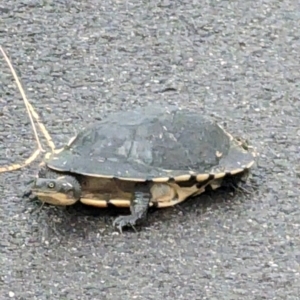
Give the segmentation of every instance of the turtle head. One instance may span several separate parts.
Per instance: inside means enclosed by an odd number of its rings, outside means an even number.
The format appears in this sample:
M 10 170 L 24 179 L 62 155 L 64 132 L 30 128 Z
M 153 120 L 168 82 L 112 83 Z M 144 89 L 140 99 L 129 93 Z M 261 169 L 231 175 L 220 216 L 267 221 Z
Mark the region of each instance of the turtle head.
M 76 202 L 80 199 L 81 189 L 79 182 L 75 178 L 71 176 L 62 176 L 55 178 L 38 178 L 35 180 L 31 189 L 32 193 L 38 197 L 42 201 L 49 204 L 65 206 L 74 204 Z

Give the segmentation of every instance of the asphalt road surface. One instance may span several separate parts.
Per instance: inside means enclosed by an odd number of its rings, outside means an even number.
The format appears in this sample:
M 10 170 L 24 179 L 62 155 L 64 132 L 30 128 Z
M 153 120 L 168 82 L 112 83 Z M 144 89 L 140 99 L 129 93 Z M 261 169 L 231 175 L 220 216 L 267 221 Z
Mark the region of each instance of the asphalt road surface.
M 62 145 L 84 126 L 112 111 L 125 110 L 147 103 L 173 103 L 198 110 L 200 114 L 211 115 L 235 135 L 246 139 L 257 148 L 260 156 L 247 187 L 252 193 L 241 192 L 234 194 L 220 191 L 188 201 L 180 209 L 175 207 L 151 212 L 147 224 L 137 233 L 129 229 L 121 235 L 110 226 L 117 212 L 97 210 L 79 206 L 63 209 L 45 205 L 41 210 L 40 203 L 21 198 L 27 182 L 36 174 L 41 157 L 24 170 L 0 174 L 0 299 L 120 299 L 227 299 L 300 299 L 300 211 L 299 207 L 300 109 L 299 65 L 300 59 L 300 5 L 295 1 L 251 0 L 223 1 L 36 1 L 9 1 L 0 2 L 0 41 L 16 68 L 28 97 L 55 141 L 57 147 Z M 0 165 L 20 162 L 34 151 L 36 145 L 31 127 L 19 92 L 7 65 L 1 56 L 0 77 Z

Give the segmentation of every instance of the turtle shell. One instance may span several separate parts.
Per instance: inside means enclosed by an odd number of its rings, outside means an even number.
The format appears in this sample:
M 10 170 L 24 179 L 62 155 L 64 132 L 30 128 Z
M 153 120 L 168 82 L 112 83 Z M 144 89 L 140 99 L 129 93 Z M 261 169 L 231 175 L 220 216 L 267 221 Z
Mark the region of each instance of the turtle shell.
M 254 162 L 254 154 L 243 148 L 241 143 L 236 140 L 220 126 L 215 122 L 205 117 L 201 113 L 183 109 L 176 107 L 148 106 L 129 111 L 123 111 L 111 114 L 102 120 L 87 127 L 76 135 L 59 153 L 53 154 L 47 162 L 48 167 L 57 171 L 68 172 L 95 177 L 110 178 L 117 178 L 123 180 L 165 182 L 172 180 L 179 181 L 188 181 L 194 176 L 197 181 L 207 180 L 209 177 L 218 178 L 224 177 L 227 173 L 234 174 L 239 173 L 252 166 Z

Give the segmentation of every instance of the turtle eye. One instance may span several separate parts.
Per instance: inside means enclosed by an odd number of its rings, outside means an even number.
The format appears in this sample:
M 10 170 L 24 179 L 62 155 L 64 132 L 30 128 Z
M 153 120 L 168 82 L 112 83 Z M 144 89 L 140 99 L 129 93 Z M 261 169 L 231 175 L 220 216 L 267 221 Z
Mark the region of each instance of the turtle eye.
M 56 185 L 52 182 L 51 181 L 48 185 L 49 188 L 53 189 L 55 186 Z

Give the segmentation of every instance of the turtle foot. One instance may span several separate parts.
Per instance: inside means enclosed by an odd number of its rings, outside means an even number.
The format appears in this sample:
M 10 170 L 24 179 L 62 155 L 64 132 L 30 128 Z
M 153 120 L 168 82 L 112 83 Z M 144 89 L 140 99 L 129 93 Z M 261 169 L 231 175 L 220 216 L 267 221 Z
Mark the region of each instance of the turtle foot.
M 124 227 L 129 227 L 129 226 L 135 229 L 134 227 L 139 219 L 139 217 L 135 215 L 128 215 L 126 216 L 120 216 L 115 219 L 113 223 L 113 226 L 118 228 L 118 230 L 122 233 L 123 226 Z

